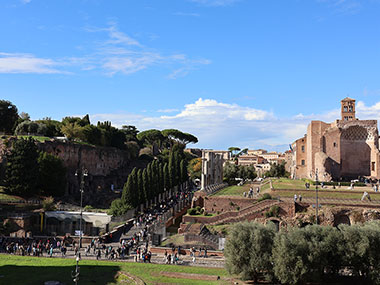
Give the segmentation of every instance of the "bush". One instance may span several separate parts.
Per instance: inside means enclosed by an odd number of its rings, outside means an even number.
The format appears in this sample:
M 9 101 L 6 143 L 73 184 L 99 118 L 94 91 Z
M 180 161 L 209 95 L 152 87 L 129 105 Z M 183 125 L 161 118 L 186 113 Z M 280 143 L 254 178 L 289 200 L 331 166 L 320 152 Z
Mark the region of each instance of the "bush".
M 56 208 L 54 204 L 54 198 L 52 197 L 49 197 L 45 198 L 42 202 L 42 204 L 44 211 L 52 211 L 56 210 Z
M 266 218 L 274 217 L 278 217 L 279 216 L 279 212 L 280 210 L 279 206 L 275 205 L 271 207 L 270 210 L 265 213 Z
M 228 235 L 224 253 L 226 260 L 226 268 L 230 274 L 239 274 L 243 280 L 252 280 L 256 283 L 261 276 L 263 276 L 269 281 L 273 281 L 273 266 L 271 261 L 273 241 L 275 236 L 275 231 L 273 228 L 261 225 L 262 224 L 244 222 L 234 225 Z
M 266 193 L 265 193 L 256 201 L 260 202 L 264 200 L 271 200 L 272 198 L 272 196 L 270 194 Z
M 187 214 L 190 215 L 197 215 L 198 213 L 196 209 L 197 208 L 191 208 L 187 210 Z
M 120 216 L 124 214 L 129 210 L 133 208 L 131 206 L 124 203 L 123 202 L 121 199 L 115 199 L 111 204 L 110 209 L 108 212 L 108 214 L 115 216 Z
M 83 210 L 86 211 L 90 212 L 95 209 L 90 205 L 86 205 Z

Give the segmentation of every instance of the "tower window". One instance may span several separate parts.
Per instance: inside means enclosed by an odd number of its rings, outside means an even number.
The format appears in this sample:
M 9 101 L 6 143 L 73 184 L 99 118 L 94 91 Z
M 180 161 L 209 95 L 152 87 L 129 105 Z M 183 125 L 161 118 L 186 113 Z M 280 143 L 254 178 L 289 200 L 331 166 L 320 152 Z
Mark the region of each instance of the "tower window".
M 302 160 L 301 162 L 301 166 L 302 164 L 304 167 L 305 163 L 305 160 Z
M 343 108 L 344 112 L 348 112 L 348 110 L 347 106 L 344 106 Z
M 305 153 L 305 146 L 303 146 L 301 148 L 303 153 L 304 151 Z
M 376 163 L 374 162 L 372 162 L 372 171 L 376 171 L 375 170 Z
M 349 106 L 349 112 L 353 112 L 353 106 Z
M 337 147 L 337 143 L 335 141 L 333 144 L 334 147 Z

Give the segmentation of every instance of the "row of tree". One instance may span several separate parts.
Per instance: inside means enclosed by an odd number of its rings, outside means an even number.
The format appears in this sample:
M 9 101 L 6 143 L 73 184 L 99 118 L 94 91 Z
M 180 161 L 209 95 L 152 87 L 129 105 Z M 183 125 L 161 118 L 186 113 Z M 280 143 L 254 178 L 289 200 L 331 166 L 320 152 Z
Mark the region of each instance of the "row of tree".
M 315 225 L 304 228 L 294 228 L 287 231 L 277 232 L 274 226 L 266 226 L 259 224 L 246 222 L 235 225 L 229 233 L 225 248 L 226 267 L 231 274 L 239 274 L 243 279 L 256 281 L 264 279 L 272 283 L 291 284 L 305 284 L 309 282 L 315 282 L 322 284 L 328 281 L 340 281 L 342 271 L 350 272 L 358 284 L 380 284 L 380 222 L 372 222 L 362 225 L 341 225 L 337 228 L 328 226 L 321 226 Z
M 63 164 L 62 160 L 57 157 L 44 152 L 39 151 L 35 141 L 32 138 L 15 140 L 11 149 L 7 155 L 6 160 L 7 162 L 5 172 L 5 177 L 6 191 L 12 194 L 29 197 L 35 195 L 55 196 L 55 197 L 64 195 L 66 184 L 66 169 Z
M 237 165 L 234 163 L 229 163 L 227 162 L 224 167 L 223 169 L 224 181 L 230 183 L 228 184 L 233 184 L 237 181 L 235 178 L 246 180 L 250 179 L 251 180 L 255 179 L 257 176 L 254 166 L 252 165 L 249 166 Z
M 37 135 L 51 137 L 58 137 L 65 136 L 70 140 L 79 141 L 98 146 L 115 147 L 121 149 L 126 149 L 138 154 L 139 149 L 147 146 L 160 151 L 171 146 L 176 143 L 183 145 L 190 143 L 197 143 L 198 139 L 193 135 L 174 129 L 168 129 L 161 131 L 153 129 L 139 132 L 135 126 L 125 125 L 120 129 L 112 126 L 110 121 L 99 122 L 95 125 L 91 124 L 89 114 L 82 118 L 78 117 L 64 117 L 61 122 L 47 118 L 35 121 L 30 120 L 30 116 L 26 113 L 18 114 L 18 108 L 9 101 L 0 100 L 0 132 L 7 134 L 26 135 Z
M 121 199 L 118 199 L 112 202 L 111 209 L 111 214 L 116 215 L 122 215 L 129 209 L 138 207 L 140 205 L 152 200 L 160 194 L 163 194 L 171 189 L 175 186 L 180 185 L 188 180 L 187 161 L 183 153 L 182 148 L 175 148 L 170 151 L 169 158 L 167 163 L 163 163 L 156 159 L 149 163 L 146 168 L 142 169 L 134 168 L 128 177 L 127 181 L 124 186 Z

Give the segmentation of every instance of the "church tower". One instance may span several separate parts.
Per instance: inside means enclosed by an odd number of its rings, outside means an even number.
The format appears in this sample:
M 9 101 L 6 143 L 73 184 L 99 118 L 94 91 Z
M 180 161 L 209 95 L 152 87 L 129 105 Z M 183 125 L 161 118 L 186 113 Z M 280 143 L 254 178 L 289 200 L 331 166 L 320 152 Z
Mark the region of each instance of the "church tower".
M 355 104 L 356 100 L 347 97 L 341 101 L 341 120 L 344 121 L 351 121 L 356 120 L 355 113 L 356 113 L 355 108 Z

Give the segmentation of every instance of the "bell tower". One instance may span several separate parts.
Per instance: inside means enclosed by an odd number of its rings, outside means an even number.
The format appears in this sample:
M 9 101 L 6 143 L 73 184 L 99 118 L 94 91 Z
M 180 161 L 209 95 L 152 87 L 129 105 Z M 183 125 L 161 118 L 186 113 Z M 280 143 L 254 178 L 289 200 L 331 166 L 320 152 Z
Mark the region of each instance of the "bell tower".
M 341 101 L 341 120 L 344 121 L 351 121 L 356 120 L 355 113 L 356 113 L 355 108 L 355 104 L 356 100 L 347 97 Z

